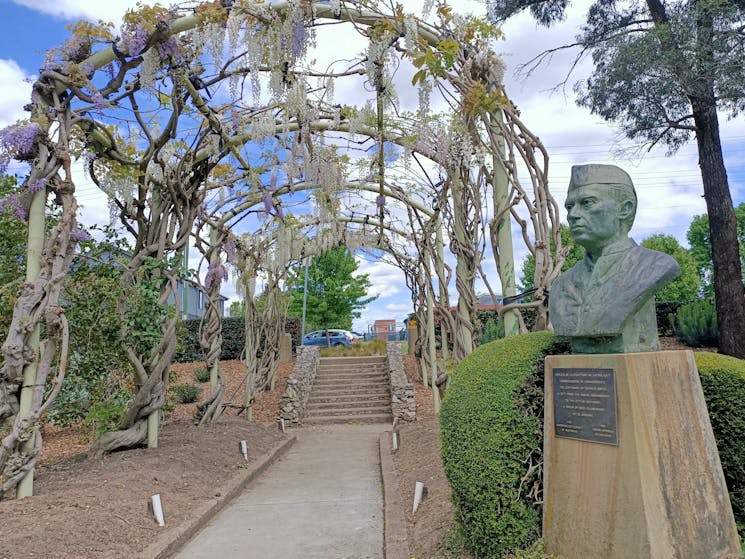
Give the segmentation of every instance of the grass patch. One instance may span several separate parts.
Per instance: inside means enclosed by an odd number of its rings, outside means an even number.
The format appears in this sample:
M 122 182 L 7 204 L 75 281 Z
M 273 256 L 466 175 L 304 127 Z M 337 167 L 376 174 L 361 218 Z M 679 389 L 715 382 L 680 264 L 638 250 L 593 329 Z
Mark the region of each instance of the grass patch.
M 386 355 L 386 341 L 378 339 L 374 339 L 369 341 L 362 341 L 356 342 L 348 346 L 341 346 L 330 348 L 322 348 L 320 351 L 320 357 L 356 357 L 382 355 Z

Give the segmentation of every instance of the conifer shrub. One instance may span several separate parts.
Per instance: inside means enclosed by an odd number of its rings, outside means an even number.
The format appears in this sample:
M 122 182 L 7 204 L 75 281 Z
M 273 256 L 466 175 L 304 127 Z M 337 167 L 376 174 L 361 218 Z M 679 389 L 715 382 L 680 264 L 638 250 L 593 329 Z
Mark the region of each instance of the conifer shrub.
M 699 300 L 680 307 L 676 313 L 675 326 L 675 333 L 679 340 L 691 347 L 707 347 L 718 346 L 718 333 L 716 311 L 714 305 L 706 300 Z
M 543 382 L 543 359 L 546 354 L 567 353 L 568 346 L 549 332 L 538 332 L 495 341 L 479 347 L 457 366 L 444 400 L 441 413 L 442 455 L 446 474 L 452 488 L 457 520 L 461 526 L 466 543 L 476 556 L 499 557 L 526 547 L 540 536 L 540 468 L 536 467 L 542 460 Z

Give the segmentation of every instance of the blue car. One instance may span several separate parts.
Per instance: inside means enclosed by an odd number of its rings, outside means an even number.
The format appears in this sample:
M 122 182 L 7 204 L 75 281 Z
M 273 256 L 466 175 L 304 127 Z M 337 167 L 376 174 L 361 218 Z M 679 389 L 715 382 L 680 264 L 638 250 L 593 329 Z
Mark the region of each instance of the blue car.
M 354 341 L 347 332 L 343 330 L 328 330 L 328 339 L 327 341 L 326 331 L 322 330 L 307 333 L 303 338 L 303 345 L 318 345 L 326 347 L 328 345 L 333 347 L 345 345 L 346 346 L 350 345 Z

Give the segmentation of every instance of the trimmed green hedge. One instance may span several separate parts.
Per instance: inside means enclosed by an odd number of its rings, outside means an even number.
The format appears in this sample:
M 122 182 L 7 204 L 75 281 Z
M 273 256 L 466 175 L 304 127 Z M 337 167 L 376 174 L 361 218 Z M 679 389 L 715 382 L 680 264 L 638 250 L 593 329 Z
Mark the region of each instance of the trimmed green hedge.
M 443 402 L 441 413 L 442 453 L 445 471 L 452 488 L 457 520 L 461 524 L 466 543 L 477 556 L 497 557 L 527 546 L 540 535 L 540 507 L 530 495 L 531 490 L 540 487 L 539 469 L 532 470 L 528 479 L 524 479 L 531 464 L 537 464 L 542 460 L 543 359 L 546 354 L 567 352 L 568 347 L 549 332 L 538 332 L 496 341 L 481 346 L 457 366 Z
M 174 362 L 190 362 L 199 361 L 204 359 L 200 346 L 198 334 L 201 319 L 183 320 L 179 325 L 177 332 L 178 342 L 177 351 L 174 357 Z M 222 333 L 223 341 L 220 359 L 225 360 L 239 360 L 245 348 L 245 322 L 243 317 L 223 317 L 222 322 Z M 299 338 L 300 328 L 299 320 L 293 317 L 287 317 L 284 330 L 292 335 L 293 349 L 297 346 Z
M 693 352 L 699 373 L 729 493 L 741 537 L 745 539 L 745 361 L 720 354 L 704 352 Z
M 457 366 L 443 403 L 441 415 L 442 456 L 446 474 L 452 488 L 456 514 L 467 544 L 478 557 L 501 557 L 529 545 L 540 536 L 541 510 L 534 497 L 542 493 L 541 470 L 530 468 L 542 460 L 543 414 L 543 360 L 546 355 L 569 353 L 569 346 L 551 333 L 538 332 L 496 341 L 479 347 Z M 738 526 L 745 527 L 745 405 L 745 361 L 704 352 L 695 355 Z

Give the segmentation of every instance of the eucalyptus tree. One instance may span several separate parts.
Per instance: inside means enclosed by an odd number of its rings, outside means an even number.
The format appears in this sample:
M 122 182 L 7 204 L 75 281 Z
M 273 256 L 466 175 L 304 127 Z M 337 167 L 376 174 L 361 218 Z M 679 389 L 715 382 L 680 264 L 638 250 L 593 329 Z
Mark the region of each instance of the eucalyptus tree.
M 745 16 L 745 5 L 733 0 L 714 2 L 695 0 L 678 0 L 667 2 L 656 0 L 635 0 L 630 2 L 596 1 L 590 5 L 586 22 L 572 46 L 579 46 L 582 54 L 591 53 L 595 68 L 588 79 L 577 84 L 578 102 L 609 121 L 617 122 L 628 137 L 649 145 L 664 144 L 672 154 L 693 136 L 696 141 L 711 238 L 714 287 L 720 336 L 720 351 L 730 355 L 745 358 L 745 296 L 738 245 L 736 219 L 722 152 L 718 113 L 737 115 L 745 106 L 745 80 L 742 70 L 745 59 L 745 33 L 742 23 Z M 562 19 L 569 3 L 564 0 L 489 0 L 488 5 L 493 18 L 499 21 L 527 9 L 540 24 L 548 26 Z

